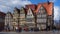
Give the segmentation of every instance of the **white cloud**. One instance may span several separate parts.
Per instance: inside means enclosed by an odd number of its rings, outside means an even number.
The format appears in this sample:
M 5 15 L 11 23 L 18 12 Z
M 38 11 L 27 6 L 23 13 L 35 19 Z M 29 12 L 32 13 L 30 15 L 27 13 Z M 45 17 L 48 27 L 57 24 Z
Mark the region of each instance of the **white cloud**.
M 60 9 L 59 6 L 54 6 L 54 20 L 59 20 L 59 19 L 60 15 L 59 17 L 60 13 Z
M 10 10 L 13 10 L 11 9 L 18 6 L 19 7 L 24 6 L 28 4 L 31 4 L 31 2 L 27 0 L 0 0 L 0 5 L 3 5 L 1 6 L 0 6 L 0 10 L 3 11 L 7 11 L 5 12 L 9 11 L 4 9 L 7 9 L 9 6 Z
M 5 12 L 3 11 L 7 10 L 6 6 L 0 5 L 0 11 L 1 11 Z
M 10 5 L 9 6 L 13 5 L 17 6 L 18 5 L 22 5 L 22 6 L 27 4 L 31 4 L 31 2 L 27 0 L 10 0 L 6 2 L 6 5 Z
M 57 0 L 50 0 L 50 2 L 55 2 Z

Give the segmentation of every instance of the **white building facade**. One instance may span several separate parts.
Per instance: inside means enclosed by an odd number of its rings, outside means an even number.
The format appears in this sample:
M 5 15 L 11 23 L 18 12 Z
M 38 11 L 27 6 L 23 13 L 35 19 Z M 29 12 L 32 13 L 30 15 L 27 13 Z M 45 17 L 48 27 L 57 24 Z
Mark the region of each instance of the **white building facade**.
M 13 26 L 12 26 L 13 25 L 13 16 L 12 16 L 11 12 L 7 12 L 5 17 L 5 26 L 7 28 L 9 27 L 10 30 L 12 30 L 13 29 Z M 7 26 L 8 26 L 8 27 Z
M 33 11 L 29 8 L 27 12 L 26 19 L 26 24 L 30 27 L 34 27 L 35 25 L 35 19 L 33 13 Z
M 37 27 L 39 27 L 39 29 L 46 29 L 47 23 L 47 13 L 44 7 L 42 6 L 41 6 L 37 14 Z
M 23 7 L 21 7 L 20 12 L 20 16 L 19 20 L 20 22 L 20 26 L 22 26 L 23 27 L 26 22 L 25 11 Z

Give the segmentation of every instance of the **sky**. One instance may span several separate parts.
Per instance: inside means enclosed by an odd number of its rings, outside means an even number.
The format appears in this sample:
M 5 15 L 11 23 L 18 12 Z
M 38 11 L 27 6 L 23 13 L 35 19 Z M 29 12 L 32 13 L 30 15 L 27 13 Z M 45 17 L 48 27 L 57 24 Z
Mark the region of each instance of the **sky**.
M 9 11 L 12 12 L 13 12 L 14 7 L 15 7 L 19 8 L 28 4 L 36 4 L 46 2 L 48 1 L 46 0 L 0 0 L 0 11 L 5 12 L 5 13 Z M 59 11 L 60 7 L 60 0 L 47 0 L 49 1 L 54 3 L 54 20 L 59 20 L 60 14 L 59 16 L 60 10 Z

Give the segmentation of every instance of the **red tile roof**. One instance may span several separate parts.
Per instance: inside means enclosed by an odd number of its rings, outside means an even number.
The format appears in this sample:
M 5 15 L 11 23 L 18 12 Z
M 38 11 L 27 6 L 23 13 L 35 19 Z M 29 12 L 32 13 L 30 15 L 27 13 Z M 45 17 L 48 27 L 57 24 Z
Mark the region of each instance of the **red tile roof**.
M 52 15 L 53 10 L 52 12 L 53 8 L 53 3 L 51 2 L 50 1 L 48 5 L 47 1 L 46 3 L 40 3 L 37 5 L 32 4 L 30 5 L 26 5 L 25 9 L 26 8 L 27 11 L 29 7 L 30 8 L 35 12 L 33 13 L 37 13 L 41 6 L 43 5 L 44 7 L 44 9 L 45 7 L 48 15 Z
M 28 10 L 30 8 L 34 11 L 36 7 L 36 5 L 32 4 L 28 5 L 27 5 L 24 7 Z

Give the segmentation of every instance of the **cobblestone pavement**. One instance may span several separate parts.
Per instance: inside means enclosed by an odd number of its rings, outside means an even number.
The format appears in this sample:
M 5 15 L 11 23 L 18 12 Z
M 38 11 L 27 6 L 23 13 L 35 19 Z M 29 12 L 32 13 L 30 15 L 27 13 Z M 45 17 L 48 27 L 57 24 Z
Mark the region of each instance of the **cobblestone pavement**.
M 38 32 L 0 32 L 0 34 L 60 34 L 60 31 L 40 31 Z

